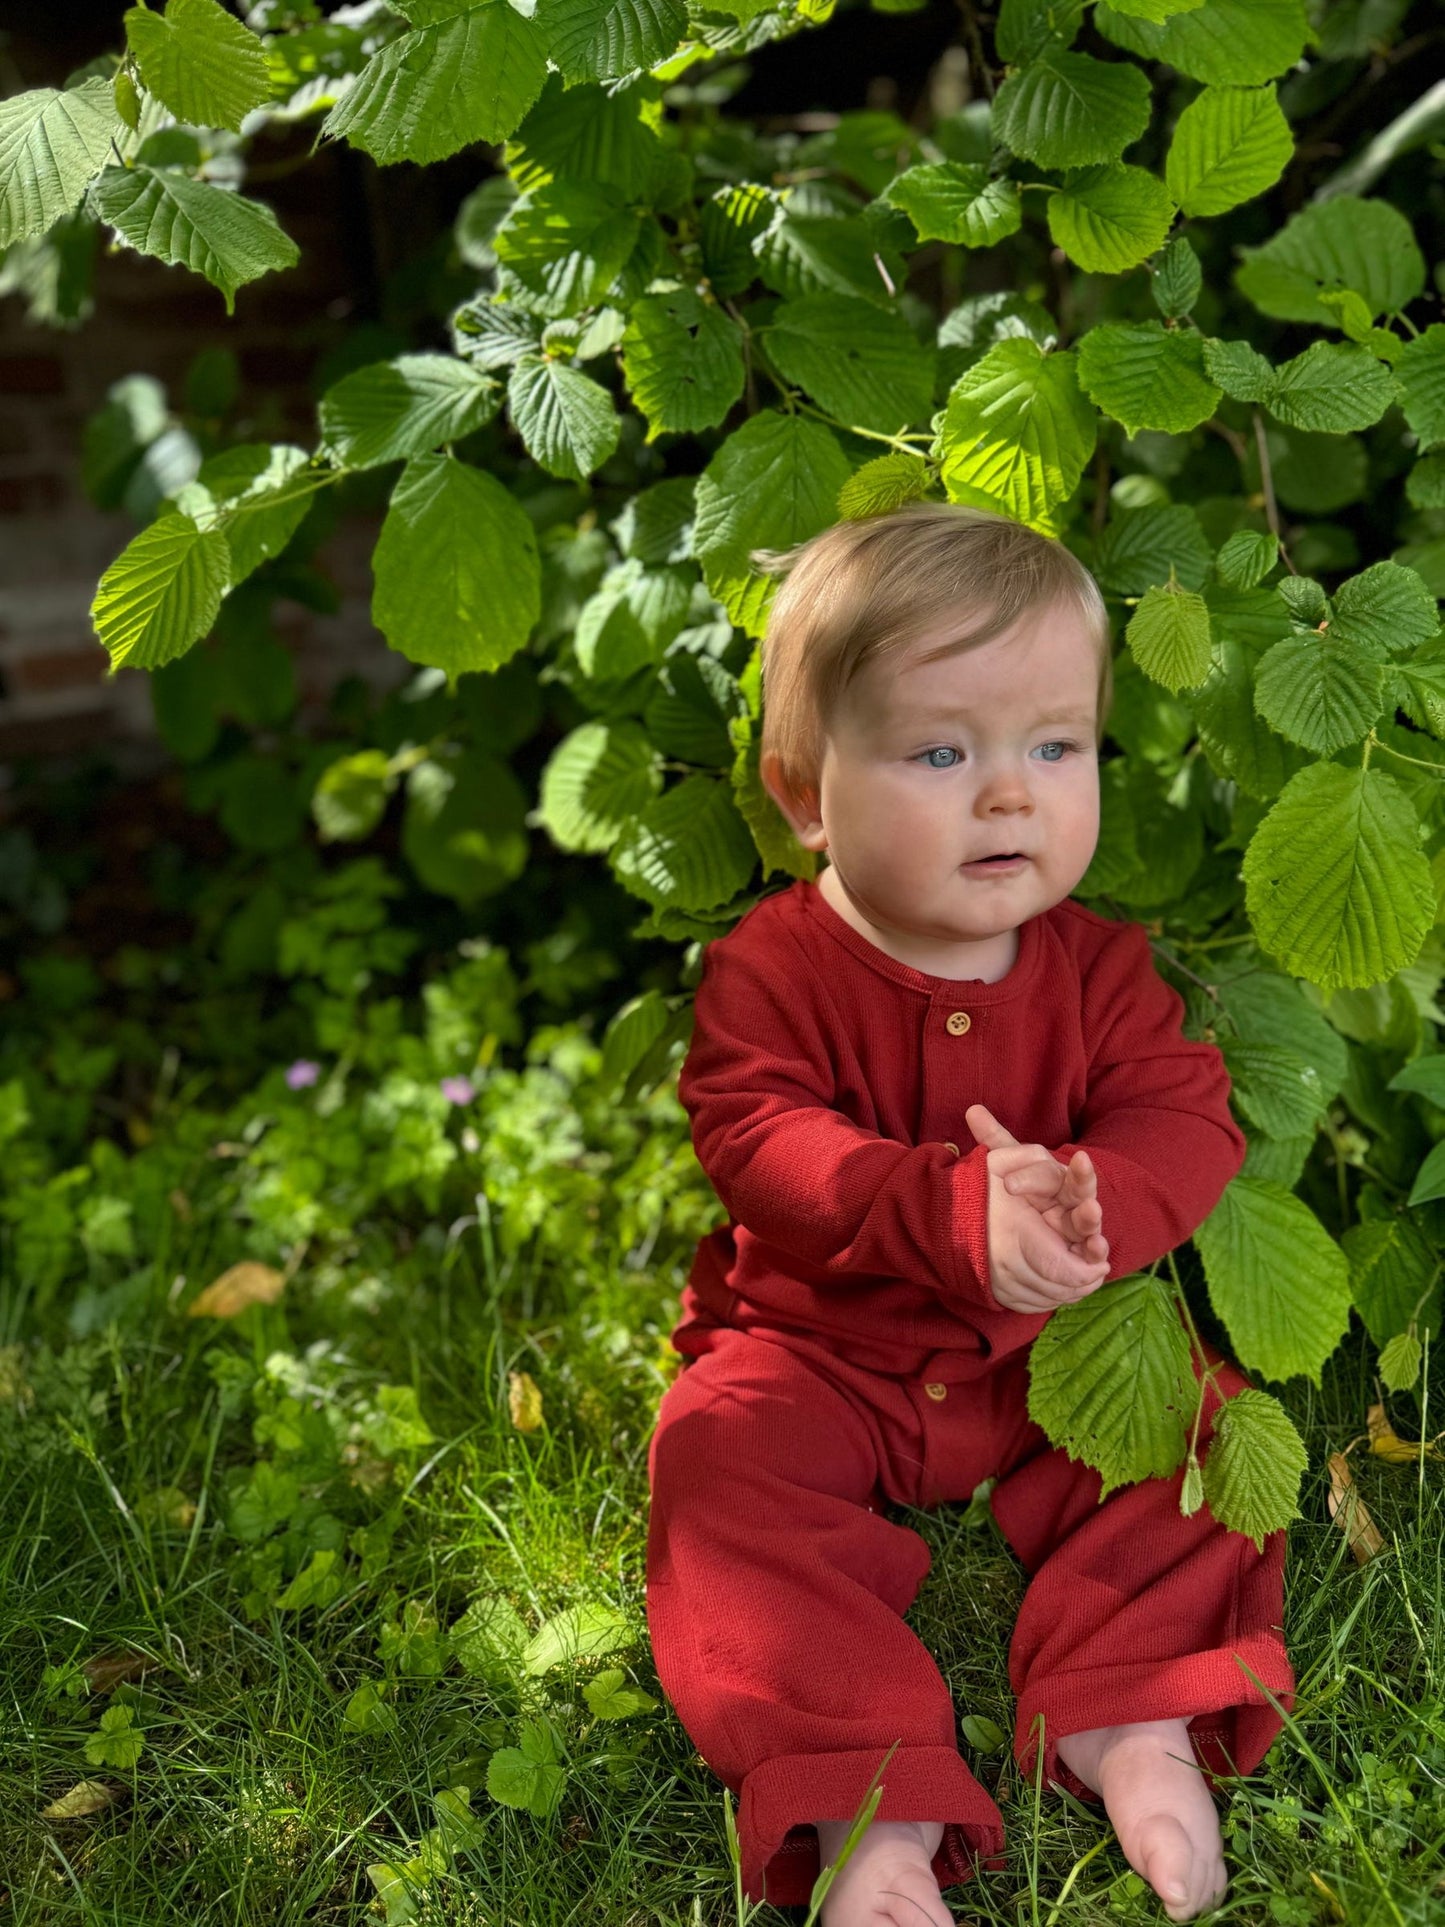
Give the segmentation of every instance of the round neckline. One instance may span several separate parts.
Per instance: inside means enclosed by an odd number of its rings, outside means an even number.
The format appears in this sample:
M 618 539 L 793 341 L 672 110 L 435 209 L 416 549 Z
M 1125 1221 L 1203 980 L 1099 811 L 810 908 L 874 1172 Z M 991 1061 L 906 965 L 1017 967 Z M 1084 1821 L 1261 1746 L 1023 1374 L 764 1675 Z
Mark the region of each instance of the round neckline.
M 815 882 L 798 878 L 795 884 L 803 909 L 814 917 L 824 931 L 866 965 L 893 982 L 936 998 L 965 997 L 974 1005 L 1005 1002 L 1025 989 L 1036 971 L 1042 937 L 1042 915 L 1032 917 L 1018 927 L 1019 949 L 1013 965 L 1004 977 L 990 983 L 980 978 L 947 978 L 924 972 L 891 956 L 864 937 L 824 897 Z

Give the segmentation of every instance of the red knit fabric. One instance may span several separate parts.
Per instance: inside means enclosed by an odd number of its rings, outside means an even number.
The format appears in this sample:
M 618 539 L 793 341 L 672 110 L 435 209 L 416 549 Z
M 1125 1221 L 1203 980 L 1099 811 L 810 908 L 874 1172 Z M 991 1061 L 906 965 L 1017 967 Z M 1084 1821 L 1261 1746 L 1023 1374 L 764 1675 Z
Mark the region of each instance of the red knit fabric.
M 1146 933 L 1066 901 L 1021 926 L 1015 967 L 999 982 L 938 979 L 887 957 L 802 881 L 762 901 L 705 953 L 691 1046 L 678 1083 L 697 1154 L 730 1218 L 699 1243 L 673 1344 L 693 1362 L 664 1397 L 652 1452 L 647 1606 L 660 1679 L 700 1753 L 740 1796 L 739 1823 L 749 1895 L 787 1904 L 805 1901 L 818 1868 L 813 1820 L 851 1817 L 885 1751 L 898 1739 L 879 1816 L 947 1821 L 934 1871 L 947 1883 L 1001 1847 L 1001 1816 L 957 1754 L 952 1703 L 937 1668 L 902 1619 L 929 1566 L 924 1543 L 880 1508 L 967 1499 L 980 1479 L 1001 1474 L 994 1513 L 1033 1578 L 1014 1633 L 1010 1672 L 1020 1702 L 1015 1751 L 1027 1763 L 1034 1719 L 1043 1714 L 1047 1773 L 1082 1793 L 1053 1752 L 1059 1735 L 1132 1720 L 1185 1716 L 1210 1770 L 1252 1771 L 1280 1724 L 1240 1660 L 1287 1704 L 1292 1682 L 1281 1636 L 1283 1534 L 1260 1553 L 1201 1513 L 1178 1514 L 1178 1479 L 1149 1481 L 1099 1500 L 1098 1476 L 1052 1449 L 1026 1416 L 1026 1349 L 1045 1318 L 998 1307 L 988 1286 L 986 1153 L 963 1123 L 967 1106 L 981 1101 L 1020 1142 L 1043 1144 L 1064 1161 L 1082 1144 L 1095 1163 L 1112 1279 L 1146 1267 L 1193 1233 L 1241 1164 L 1244 1148 L 1219 1051 L 1181 1036 L 1182 999 L 1154 971 Z

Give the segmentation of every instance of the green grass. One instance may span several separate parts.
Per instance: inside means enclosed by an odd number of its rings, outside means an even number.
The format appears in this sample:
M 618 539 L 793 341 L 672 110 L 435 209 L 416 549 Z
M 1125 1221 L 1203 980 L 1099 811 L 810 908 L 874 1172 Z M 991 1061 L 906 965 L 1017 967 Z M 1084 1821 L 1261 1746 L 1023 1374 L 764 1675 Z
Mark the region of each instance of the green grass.
M 436 1789 L 470 1784 L 479 1834 L 418 1903 L 418 1919 L 502 1927 L 733 1927 L 722 1792 L 665 1708 L 614 1725 L 593 1721 L 580 1695 L 596 1664 L 517 1681 L 447 1670 L 395 1684 L 393 1729 L 358 1733 L 342 1717 L 354 1687 L 383 1673 L 377 1638 L 407 1600 L 449 1625 L 478 1593 L 505 1594 L 530 1627 L 577 1600 L 607 1602 L 628 1617 L 630 1643 L 604 1660 L 657 1697 L 642 1621 L 647 1436 L 667 1369 L 666 1334 L 690 1246 L 674 1238 L 636 1270 L 583 1251 L 571 1276 L 540 1277 L 522 1261 L 499 1266 L 476 1227 L 316 1279 L 300 1272 L 282 1306 L 226 1327 L 179 1317 L 162 1296 L 129 1328 L 41 1346 L 17 1303 L 0 1335 L 22 1347 L 0 1355 L 0 1918 L 30 1927 L 65 1922 L 254 1927 L 362 1920 L 375 1899 L 367 1865 L 406 1857 L 433 1822 Z M 1391 1548 L 1360 1568 L 1325 1512 L 1324 1458 L 1361 1432 L 1374 1387 L 1362 1344 L 1341 1351 L 1320 1390 L 1296 1387 L 1288 1403 L 1312 1451 L 1302 1521 L 1292 1535 L 1287 1625 L 1301 1690 L 1293 1726 L 1224 1810 L 1233 1887 L 1220 1919 L 1293 1927 L 1343 1920 L 1376 1926 L 1445 1920 L 1445 1634 L 1441 1625 L 1442 1466 L 1393 1467 L 1354 1452 L 1360 1490 Z M 351 1411 L 381 1383 L 414 1384 L 436 1442 L 400 1456 L 390 1476 L 364 1453 L 332 1501 L 352 1531 L 401 1506 L 383 1569 L 319 1610 L 245 1612 L 244 1549 L 224 1528 L 224 1475 L 256 1458 L 249 1409 L 223 1417 L 208 1350 L 240 1358 L 299 1357 L 321 1396 Z M 970 1759 L 1006 1814 L 1008 1864 L 949 1894 L 958 1918 L 1023 1927 L 1161 1920 L 1094 1811 L 1023 1784 L 1003 1751 Z M 909 1518 L 931 1545 L 935 1566 L 911 1618 L 950 1679 L 959 1710 L 1011 1725 L 1004 1656 L 1022 1575 L 993 1530 L 966 1527 L 957 1509 Z M 567 1793 L 551 1819 L 495 1803 L 486 1790 L 486 1757 L 540 1710 L 550 1713 L 572 1747 Z M 111 1699 L 83 1689 L 73 1667 L 97 1654 L 130 1652 L 154 1660 L 133 1709 L 145 1746 L 134 1769 L 90 1764 L 84 1751 Z M 88 1777 L 122 1796 L 94 1818 L 48 1822 L 40 1809 Z M 508 1372 L 531 1373 L 544 1397 L 545 1427 L 520 1433 L 508 1417 Z M 176 1487 L 199 1509 L 185 1525 L 146 1512 L 146 1497 Z M 176 1249 L 167 1263 L 204 1276 L 205 1250 Z M 1397 1400 L 1401 1431 L 1421 1415 Z

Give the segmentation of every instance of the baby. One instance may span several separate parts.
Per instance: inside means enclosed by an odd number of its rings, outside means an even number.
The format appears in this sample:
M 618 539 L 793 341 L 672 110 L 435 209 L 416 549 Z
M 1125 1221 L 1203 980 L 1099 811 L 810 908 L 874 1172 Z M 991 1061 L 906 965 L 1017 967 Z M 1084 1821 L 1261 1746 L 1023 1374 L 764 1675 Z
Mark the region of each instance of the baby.
M 1219 1052 L 1181 1034 L 1182 999 L 1156 974 L 1145 930 L 1071 902 L 1099 838 L 1098 748 L 1113 689 L 1108 621 L 1095 581 L 1064 546 L 1000 518 L 957 506 L 922 503 L 827 531 L 789 555 L 756 558 L 788 572 L 774 599 L 764 644 L 762 780 L 801 844 L 828 857 L 818 877 L 769 894 L 707 950 L 680 1088 L 697 1154 L 730 1217 L 699 1243 L 673 1342 L 688 1363 L 663 1399 L 652 1452 L 647 1608 L 660 1679 L 700 1754 L 738 1794 L 745 1890 L 780 1906 L 805 1902 L 891 1746 L 878 1814 L 825 1901 L 825 1927 L 946 1927 L 942 1891 L 1002 1848 L 1001 1814 L 959 1755 L 949 1689 L 904 1617 L 930 1565 L 926 1545 L 887 1510 L 963 1500 L 994 1476 L 993 1513 L 1030 1577 L 1009 1650 L 1019 1765 L 1106 1807 L 1126 1856 L 1178 1921 L 1218 1904 L 1227 1885 L 1211 1780 L 1256 1768 L 1294 1685 L 1282 1640 L 1283 1534 L 1255 1545 L 1179 1508 L 1180 1474 L 1100 1495 L 1099 1475 L 1053 1448 L 1027 1415 L 1027 1348 L 1052 1310 L 1153 1264 L 1204 1220 L 1244 1158 Z M 1243 1378 L 1216 1360 L 1200 1439 Z

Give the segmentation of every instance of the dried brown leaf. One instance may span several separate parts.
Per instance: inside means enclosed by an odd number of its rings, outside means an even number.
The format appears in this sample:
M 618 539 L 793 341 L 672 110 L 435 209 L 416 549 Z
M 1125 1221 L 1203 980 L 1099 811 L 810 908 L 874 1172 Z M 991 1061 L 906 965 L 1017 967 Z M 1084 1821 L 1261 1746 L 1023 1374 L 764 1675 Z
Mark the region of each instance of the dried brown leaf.
M 147 1672 L 156 1669 L 157 1662 L 145 1653 L 130 1652 L 95 1655 L 83 1662 L 81 1669 L 91 1690 L 96 1693 L 111 1693 L 118 1685 L 142 1679 Z
M 112 1804 L 119 1797 L 116 1790 L 101 1781 L 80 1781 L 65 1794 L 42 1810 L 41 1817 L 53 1820 L 77 1819 L 95 1814 Z
M 275 1303 L 284 1288 L 284 1275 L 270 1267 L 254 1261 L 242 1261 L 226 1270 L 198 1295 L 187 1309 L 190 1317 L 208 1316 L 222 1318 L 232 1318 L 254 1305 Z
M 1330 1489 L 1327 1502 L 1332 1519 L 1345 1534 L 1350 1551 L 1358 1563 L 1364 1564 L 1385 1549 L 1386 1542 L 1374 1523 L 1355 1486 L 1344 1454 L 1336 1452 L 1327 1461 L 1330 1478 Z
M 511 1372 L 508 1376 L 508 1398 L 510 1418 L 515 1430 L 530 1432 L 540 1429 L 544 1423 L 542 1393 L 534 1380 L 527 1372 Z

